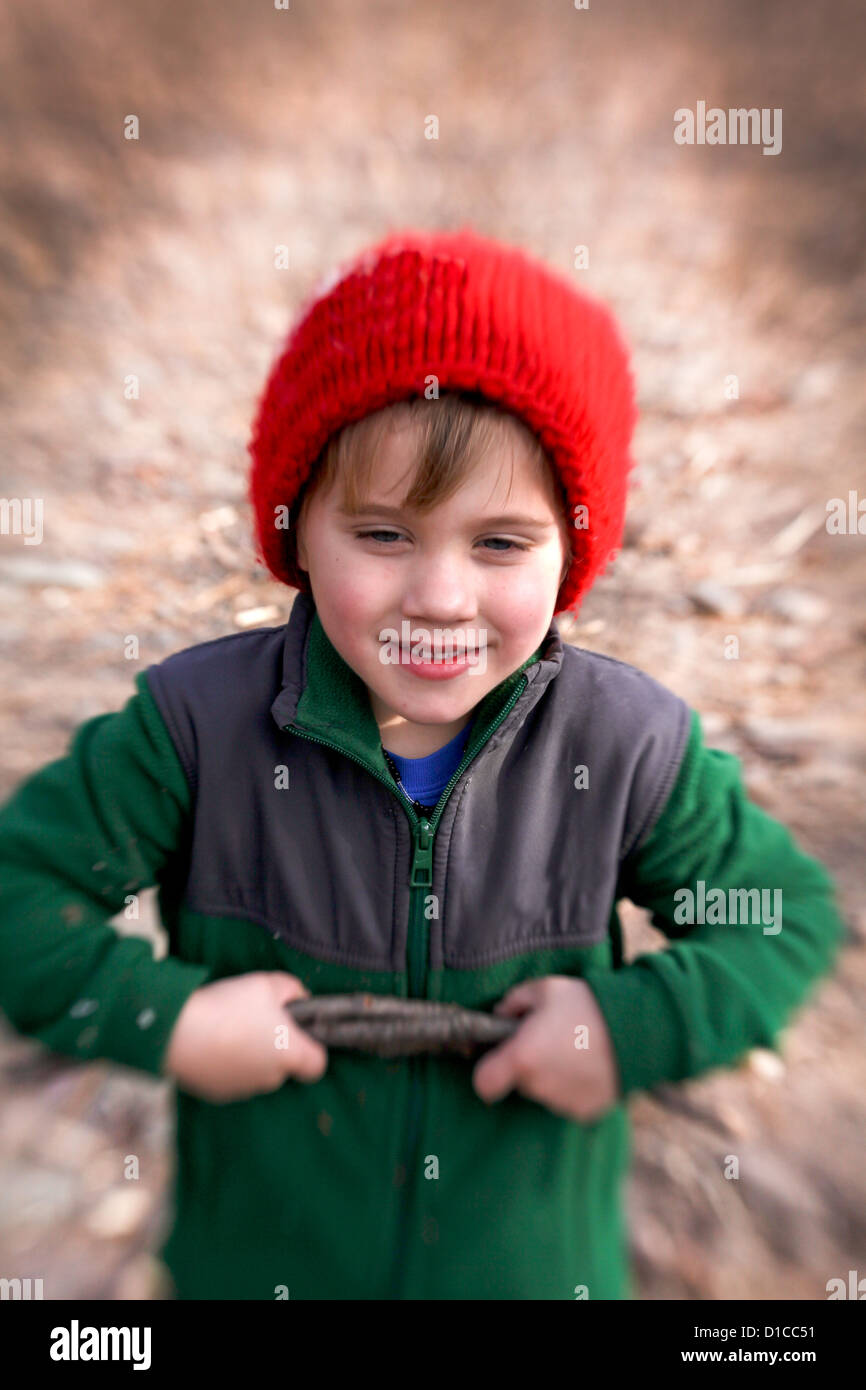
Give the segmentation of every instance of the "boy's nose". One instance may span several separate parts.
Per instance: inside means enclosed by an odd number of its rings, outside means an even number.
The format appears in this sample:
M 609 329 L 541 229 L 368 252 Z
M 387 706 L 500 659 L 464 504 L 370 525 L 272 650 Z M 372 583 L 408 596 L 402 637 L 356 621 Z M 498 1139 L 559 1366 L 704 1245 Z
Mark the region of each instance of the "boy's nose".
M 443 624 L 473 621 L 477 613 L 477 600 L 474 585 L 463 567 L 451 557 L 419 557 L 414 559 L 403 590 L 402 599 L 403 615 L 418 623 L 422 622 Z
M 428 549 L 413 556 L 405 574 L 405 586 L 403 590 L 403 612 L 409 617 L 422 616 L 440 621 L 470 620 L 477 611 L 477 600 L 471 567 L 461 562 L 449 548 L 442 546 L 437 549 Z

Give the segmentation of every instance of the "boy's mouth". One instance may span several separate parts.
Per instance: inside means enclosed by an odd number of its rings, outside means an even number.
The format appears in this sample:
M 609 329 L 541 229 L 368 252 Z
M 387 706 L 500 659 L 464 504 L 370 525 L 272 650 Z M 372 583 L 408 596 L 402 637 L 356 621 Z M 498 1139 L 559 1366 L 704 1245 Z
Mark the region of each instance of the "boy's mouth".
M 382 627 L 378 634 L 380 662 L 384 665 L 395 665 L 414 676 L 430 679 L 442 679 L 461 675 L 468 671 L 472 674 L 485 674 L 487 667 L 487 629 L 470 627 L 450 628 L 415 626 L 408 619 L 401 621 L 399 635 L 396 627 Z
M 416 655 L 413 649 L 401 648 L 402 660 L 418 664 L 451 664 L 462 661 L 467 657 L 466 648 L 458 649 L 438 656 L 429 650 Z
M 457 677 L 472 669 L 472 663 L 466 648 L 437 653 L 429 649 L 419 651 L 401 646 L 401 666 L 415 677 L 428 680 L 444 680 Z

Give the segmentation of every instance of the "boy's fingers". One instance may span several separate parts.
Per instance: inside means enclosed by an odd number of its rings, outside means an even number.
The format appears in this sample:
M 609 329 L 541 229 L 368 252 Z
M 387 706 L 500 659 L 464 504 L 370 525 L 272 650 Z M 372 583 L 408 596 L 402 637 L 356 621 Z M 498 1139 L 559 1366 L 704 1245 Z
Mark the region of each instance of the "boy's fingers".
M 517 1015 L 537 1006 L 541 1003 L 542 980 L 537 979 L 524 982 L 512 988 L 497 1003 L 492 1011 L 499 1016 L 512 1016 Z
M 269 972 L 276 1003 L 281 1004 L 294 1000 L 309 997 L 309 992 L 298 978 L 285 972 Z

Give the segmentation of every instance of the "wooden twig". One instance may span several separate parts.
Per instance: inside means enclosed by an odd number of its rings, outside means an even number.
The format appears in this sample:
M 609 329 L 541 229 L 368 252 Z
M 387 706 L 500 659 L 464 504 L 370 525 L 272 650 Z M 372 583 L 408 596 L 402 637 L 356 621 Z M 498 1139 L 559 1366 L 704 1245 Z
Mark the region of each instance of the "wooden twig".
M 325 1046 L 360 1050 L 384 1057 L 429 1053 L 454 1052 L 469 1057 L 504 1040 L 514 1032 L 520 1021 L 439 1002 L 360 993 L 313 997 L 289 1002 L 286 1007 L 296 1023 Z

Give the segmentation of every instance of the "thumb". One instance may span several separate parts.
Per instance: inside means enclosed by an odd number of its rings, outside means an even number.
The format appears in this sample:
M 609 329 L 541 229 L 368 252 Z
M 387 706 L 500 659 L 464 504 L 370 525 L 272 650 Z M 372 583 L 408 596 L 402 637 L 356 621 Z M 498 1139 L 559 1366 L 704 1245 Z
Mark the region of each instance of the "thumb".
M 319 1081 L 329 1066 L 327 1049 L 290 1016 L 287 1011 L 286 1017 L 293 1035 L 290 1074 L 297 1080 L 308 1082 Z M 310 992 L 298 978 L 288 973 L 274 972 L 277 1001 L 282 1004 L 298 999 L 311 997 Z
M 291 1046 L 286 1053 L 286 1073 L 298 1080 L 310 1082 L 319 1080 L 328 1068 L 328 1051 L 286 1012 L 285 1019 L 291 1033 Z M 298 978 L 287 972 L 268 972 L 275 1004 L 281 1005 L 297 999 L 310 997 L 310 993 Z
M 312 1082 L 320 1080 L 328 1067 L 328 1056 L 326 1048 L 300 1028 L 296 1026 L 294 1046 L 291 1055 L 289 1074 L 299 1081 Z
M 488 1052 L 474 1068 L 472 1078 L 474 1089 L 481 1099 L 487 1103 L 493 1103 L 502 1099 L 512 1090 L 515 1078 L 513 1054 L 513 1038 Z
M 325 1047 L 287 1014 L 290 1045 L 286 1052 L 286 1073 L 296 1079 L 309 1082 L 318 1081 L 324 1075 L 328 1065 L 328 1053 Z

